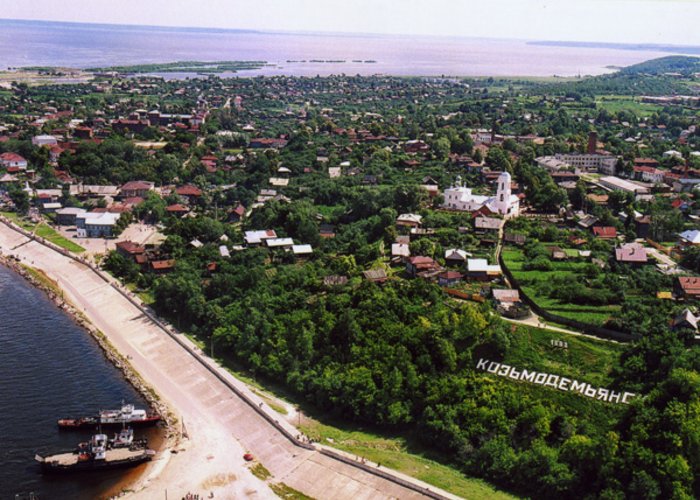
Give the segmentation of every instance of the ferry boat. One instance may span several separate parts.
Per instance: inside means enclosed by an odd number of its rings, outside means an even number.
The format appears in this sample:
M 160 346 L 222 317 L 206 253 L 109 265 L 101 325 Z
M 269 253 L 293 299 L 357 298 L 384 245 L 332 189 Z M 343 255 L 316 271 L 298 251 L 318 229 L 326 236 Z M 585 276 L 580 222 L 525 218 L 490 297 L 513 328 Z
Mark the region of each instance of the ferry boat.
M 140 409 L 136 409 L 133 404 L 123 404 L 121 408 L 117 410 L 100 410 L 97 416 L 93 416 L 76 418 L 64 418 L 58 420 L 58 427 L 65 430 L 92 428 L 99 426 L 104 427 L 115 427 L 128 425 L 134 427 L 141 427 L 154 425 L 162 419 L 159 414 Z
M 134 432 L 132 428 L 124 427 L 119 433 L 115 433 L 113 438 L 108 440 L 108 448 L 125 448 L 134 447 L 145 448 L 147 445 L 147 439 L 143 438 L 136 440 L 134 438 Z
M 49 455 L 45 457 L 35 454 L 35 460 L 39 462 L 44 473 L 61 473 L 129 468 L 151 460 L 156 452 L 141 446 L 111 447 L 106 434 L 95 434 L 89 442 L 81 443 L 76 450 Z

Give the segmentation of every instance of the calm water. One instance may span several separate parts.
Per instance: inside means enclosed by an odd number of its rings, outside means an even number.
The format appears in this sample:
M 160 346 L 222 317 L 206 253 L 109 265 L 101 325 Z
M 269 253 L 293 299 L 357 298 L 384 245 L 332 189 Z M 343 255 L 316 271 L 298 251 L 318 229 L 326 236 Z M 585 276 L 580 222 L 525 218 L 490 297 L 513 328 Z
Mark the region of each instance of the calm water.
M 36 451 L 58 451 L 74 448 L 77 443 L 89 437 L 90 433 L 59 432 L 55 421 L 62 416 L 90 414 L 101 408 L 116 408 L 123 399 L 144 408 L 146 403 L 107 360 L 89 334 L 78 327 L 41 292 L 29 286 L 23 278 L 0 266 L 0 384 L 0 411 L 4 416 L 0 431 L 0 499 L 14 498 L 15 493 L 37 493 L 40 499 L 78 499 L 99 497 L 117 484 L 124 474 L 118 471 L 77 476 L 53 477 L 40 475 L 33 459 Z
M 624 66 L 669 54 L 650 50 L 623 50 L 618 48 L 566 47 L 529 44 L 525 41 L 464 38 L 363 35 L 301 34 L 170 28 L 163 28 L 0 20 L 0 68 L 44 65 L 82 68 L 189 60 L 206 61 L 239 60 L 262 60 L 276 65 L 254 71 L 237 73 L 242 76 L 283 74 L 296 75 L 362 74 L 482 76 L 528 75 L 535 76 L 600 74 L 611 70 L 607 66 Z M 345 60 L 344 64 L 307 62 L 313 60 Z M 376 60 L 376 64 L 351 62 L 354 60 Z

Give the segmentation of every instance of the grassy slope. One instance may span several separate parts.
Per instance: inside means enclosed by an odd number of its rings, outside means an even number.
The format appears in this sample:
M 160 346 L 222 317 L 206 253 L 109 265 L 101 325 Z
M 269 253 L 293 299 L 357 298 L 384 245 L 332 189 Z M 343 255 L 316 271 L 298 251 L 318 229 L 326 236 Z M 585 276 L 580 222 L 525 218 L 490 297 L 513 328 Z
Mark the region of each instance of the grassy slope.
M 474 499 L 509 499 L 514 497 L 481 480 L 465 476 L 456 469 L 434 460 L 435 456 L 429 451 L 403 437 L 391 437 L 346 424 L 333 422 L 323 423 L 307 418 L 302 421 L 301 430 L 312 439 L 356 455 L 411 476 L 465 498 Z
M 518 249 L 503 249 L 503 258 L 508 268 L 520 283 L 525 293 L 541 307 L 555 314 L 588 323 L 601 325 L 614 313 L 619 310 L 619 306 L 591 306 L 562 303 L 546 296 L 538 295 L 537 290 L 533 285 L 538 281 L 545 281 L 554 276 L 573 277 L 577 276 L 585 266 L 586 262 L 553 262 L 554 269 L 550 271 L 526 271 L 522 269 L 524 258 L 523 253 Z
M 598 385 L 605 386 L 612 381 L 609 374 L 624 349 L 624 345 L 582 337 L 578 337 L 554 331 L 527 326 L 518 326 L 513 333 L 510 347 L 505 358 L 505 362 L 514 366 L 561 375 Z M 551 340 L 559 340 L 567 342 L 568 349 L 556 348 L 552 347 Z
M 48 225 L 42 223 L 37 226 L 35 233 L 39 236 L 73 253 L 81 253 L 85 251 L 84 248 L 61 235 Z
M 36 235 L 45 239 L 73 253 L 81 253 L 85 251 L 84 248 L 61 235 L 45 223 L 34 224 L 23 218 L 14 212 L 1 212 L 1 214 L 19 226 L 28 231 L 34 231 Z

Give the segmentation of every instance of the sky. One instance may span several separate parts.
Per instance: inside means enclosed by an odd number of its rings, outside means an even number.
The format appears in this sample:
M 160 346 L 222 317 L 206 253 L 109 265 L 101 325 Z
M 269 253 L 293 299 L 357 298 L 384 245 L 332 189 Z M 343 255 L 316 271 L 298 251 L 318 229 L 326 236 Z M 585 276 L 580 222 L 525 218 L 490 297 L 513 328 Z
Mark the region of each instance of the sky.
M 139 0 L 0 0 L 0 18 L 166 26 L 226 28 L 271 31 L 295 31 L 435 35 L 566 41 L 585 41 L 700 45 L 700 29 L 696 28 L 700 17 L 700 0 Z

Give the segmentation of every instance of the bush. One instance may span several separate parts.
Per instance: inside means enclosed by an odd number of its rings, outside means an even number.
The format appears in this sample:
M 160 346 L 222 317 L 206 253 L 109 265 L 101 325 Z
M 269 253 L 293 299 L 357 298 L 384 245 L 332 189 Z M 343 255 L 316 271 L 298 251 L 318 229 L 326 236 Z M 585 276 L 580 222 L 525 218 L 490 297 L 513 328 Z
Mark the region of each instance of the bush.
M 523 269 L 526 270 L 551 271 L 553 269 L 553 265 L 549 258 L 545 256 L 540 255 L 532 260 L 526 261 L 523 265 Z

